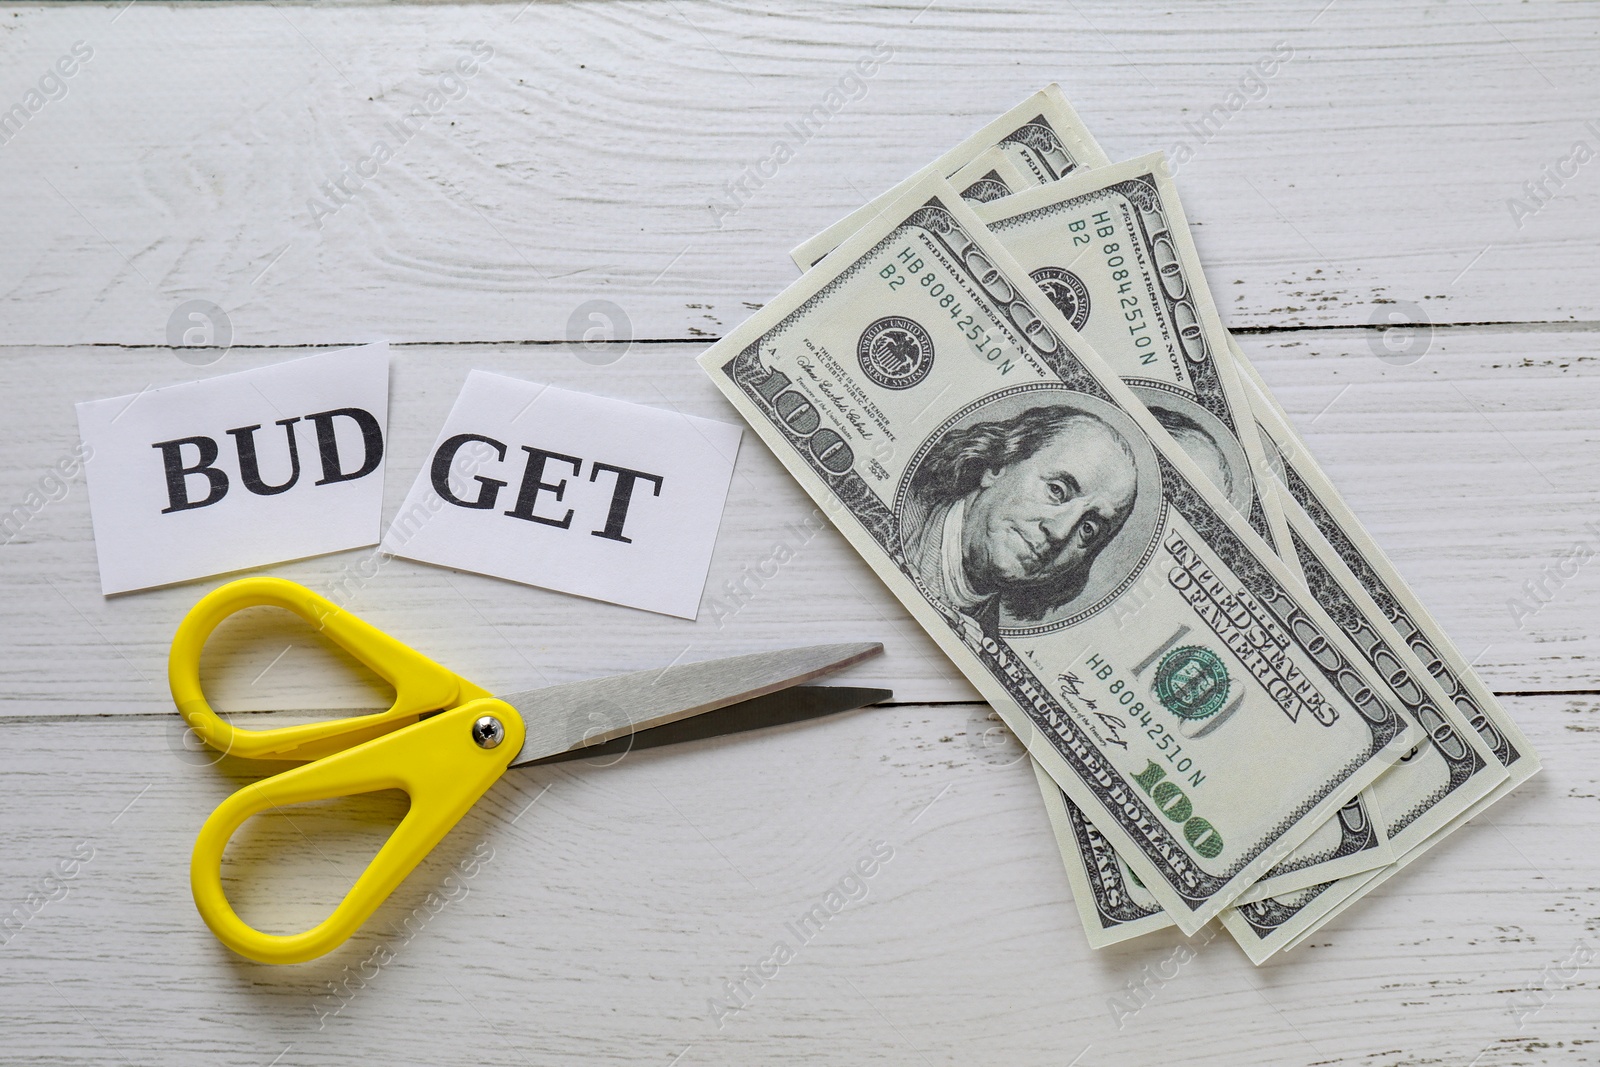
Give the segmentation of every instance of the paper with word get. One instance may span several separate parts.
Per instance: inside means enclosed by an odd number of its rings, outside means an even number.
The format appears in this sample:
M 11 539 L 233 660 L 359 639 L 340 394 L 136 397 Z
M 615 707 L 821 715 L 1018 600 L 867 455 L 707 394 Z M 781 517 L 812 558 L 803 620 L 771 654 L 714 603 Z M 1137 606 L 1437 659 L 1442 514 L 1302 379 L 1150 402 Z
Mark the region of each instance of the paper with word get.
M 381 528 L 390 353 L 381 343 L 76 405 L 81 436 L 91 455 L 85 465 L 103 594 L 109 595 L 374 544 Z
M 475 370 L 469 375 L 424 466 L 384 538 L 384 551 L 403 557 L 693 620 L 697 614 L 742 432 L 739 426 Z

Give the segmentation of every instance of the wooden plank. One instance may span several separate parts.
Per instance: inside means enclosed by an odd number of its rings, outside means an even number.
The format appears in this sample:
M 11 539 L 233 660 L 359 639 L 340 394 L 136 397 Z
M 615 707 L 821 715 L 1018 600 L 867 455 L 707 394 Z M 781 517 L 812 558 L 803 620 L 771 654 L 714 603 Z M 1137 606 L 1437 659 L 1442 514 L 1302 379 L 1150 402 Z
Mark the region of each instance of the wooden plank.
M 396 351 L 388 509 L 398 504 L 467 371 L 475 366 L 721 419 L 734 417 L 689 361 L 793 278 L 785 250 L 1047 81 L 1060 80 L 1113 158 L 1191 143 L 1179 180 L 1223 315 L 1238 328 L 1361 326 L 1392 312 L 1442 323 L 1516 322 L 1516 327 L 1437 330 L 1414 363 L 1384 363 L 1374 330 L 1312 329 L 1243 339 L 1323 465 L 1470 659 L 1505 699 L 1546 760 L 1546 772 L 1306 946 L 1258 971 L 1208 928 L 1185 963 L 1172 933 L 1095 954 L 1085 945 L 1030 774 L 982 704 L 900 707 L 589 765 L 528 770 L 499 785 L 352 944 L 321 962 L 271 969 L 236 960 L 203 930 L 183 872 L 199 821 L 226 793 L 267 770 L 188 749 L 162 670 L 173 625 L 209 581 L 107 600 L 99 596 L 86 496 L 77 481 L 0 550 L 8 639 L 0 649 L 0 768 L 10 800 L 0 847 L 0 1023 L 8 1060 L 43 1062 L 727 1063 L 878 1062 L 1056 1064 L 1251 1063 L 1540 1065 L 1594 1059 L 1596 881 L 1582 843 L 1597 832 L 1594 567 L 1574 562 L 1600 543 L 1596 164 L 1549 179 L 1576 140 L 1600 147 L 1598 12 L 1586 5 L 1195 2 L 1153 14 L 1112 0 L 1017 0 L 981 11 L 914 0 L 782 10 L 688 0 L 664 6 L 602 3 L 126 7 L 118 3 L 16 9 L 0 26 L 0 115 L 81 39 L 95 51 L 65 89 L 0 143 L 7 220 L 0 330 L 0 507 L 22 502 L 77 439 L 71 402 L 291 358 L 306 344 L 413 341 Z M 357 610 L 474 678 L 502 689 L 799 642 L 882 638 L 890 653 L 847 677 L 921 703 L 974 697 L 832 530 L 795 534 L 812 509 L 757 441 L 742 450 L 701 616 L 695 624 L 396 560 L 363 580 L 356 551 L 269 569 L 326 589 L 345 582 Z M 252 823 L 230 849 L 230 891 L 251 919 L 287 931 L 324 915 L 404 807 L 382 794 Z M 306 633 L 257 619 L 218 635 L 206 684 L 226 709 L 375 707 L 382 690 Z M 708 206 L 881 40 L 895 55 L 745 204 L 719 221 Z M 895 851 L 851 902 L 719 1026 L 712 1009 L 880 841 Z M 158 348 L 180 303 L 215 301 L 242 347 L 200 370 Z M 481 39 L 495 55 L 403 146 L 391 129 Z M 396 154 L 317 227 L 307 202 L 384 138 Z M 606 367 L 578 360 L 557 342 L 594 325 L 648 340 Z M 1280 40 L 1295 54 L 1236 114 L 1226 99 Z M 1557 195 L 1518 225 L 1507 202 L 1533 180 Z M 45 876 L 92 849 L 65 884 Z
M 1028 767 L 975 739 L 988 722 L 980 706 L 878 709 L 775 732 L 636 754 L 613 767 L 526 768 L 499 784 L 350 944 L 313 964 L 274 968 L 242 962 L 210 938 L 189 901 L 186 862 L 200 819 L 253 768 L 189 763 L 167 750 L 158 718 L 0 723 L 0 764 L 13 817 L 0 841 L 0 913 L 25 910 L 0 947 L 0 1017 L 10 1061 L 315 1064 L 347 1056 L 382 1063 L 625 1064 L 975 1063 L 1144 1065 L 1167 1061 L 1180 1041 L 1185 1062 L 1365 1065 L 1420 1062 L 1537 1065 L 1585 1061 L 1594 1054 L 1595 964 L 1569 965 L 1576 947 L 1594 944 L 1596 872 L 1580 842 L 1599 833 L 1600 705 L 1592 698 L 1534 697 L 1508 703 L 1547 758 L 1547 771 L 1304 948 L 1257 971 L 1214 926 L 1187 943 L 1172 931 L 1096 953 L 1086 947 Z M 379 797 L 256 820 L 229 850 L 230 887 L 244 914 L 266 927 L 291 930 L 324 914 L 403 807 Z M 805 942 L 791 929 L 880 842 L 893 852 Z M 771 956 L 779 939 L 795 951 L 720 1028 L 708 1003 Z M 1548 1000 L 1520 1026 L 1512 1007 L 1544 982 Z M 1145 1006 L 1130 1014 L 1114 1007 L 1131 982 L 1148 990 Z M 54 883 L 44 877 L 76 852 L 92 856 Z M 28 893 L 60 893 L 66 896 L 30 908 Z
M 1371 331 L 1313 331 L 1245 342 L 1329 473 L 1454 639 L 1497 690 L 1592 690 L 1600 648 L 1587 604 L 1596 580 L 1593 566 L 1558 565 L 1572 575 L 1551 579 L 1545 570 L 1577 544 L 1600 545 L 1600 475 L 1589 462 L 1598 442 L 1592 412 L 1600 403 L 1600 339 L 1588 332 L 1460 330 L 1438 333 L 1426 355 L 1410 367 L 1391 367 L 1370 354 Z M 883 640 L 888 654 L 852 670 L 851 681 L 893 687 L 903 701 L 967 700 L 974 693 L 797 488 L 761 444 L 748 434 L 740 454 L 700 616 L 694 623 L 396 559 L 376 566 L 362 550 L 263 569 L 348 596 L 351 607 L 470 677 L 503 691 L 693 658 L 824 641 Z M 0 555 L 0 590 L 9 605 L 12 639 L 0 654 L 0 715 L 164 712 L 170 705 L 163 671 L 172 630 L 190 603 L 222 578 L 107 599 L 100 596 L 86 493 L 78 480 L 63 499 L 39 510 Z M 386 515 L 396 510 L 469 369 L 481 368 L 714 418 L 738 420 L 693 363 L 697 345 L 637 345 L 610 367 L 585 364 L 567 346 L 416 346 L 395 349 Z M 297 351 L 238 351 L 200 371 L 159 350 L 14 349 L 0 352 L 0 391 L 29 399 L 0 430 L 0 500 L 19 504 L 77 440 L 71 402 L 292 358 Z M 220 633 L 209 657 L 211 692 L 224 709 L 373 707 L 383 698 L 305 629 L 242 626 Z M 1518 617 L 1508 606 L 1529 581 L 1543 584 L 1545 603 Z
M 881 639 L 888 654 L 850 671 L 851 683 L 890 686 L 906 700 L 972 699 L 975 694 L 755 438 L 749 434 L 739 457 L 699 619 L 696 623 L 357 550 L 261 569 L 317 588 L 466 676 L 502 693 L 604 674 L 791 645 Z M 224 578 L 110 598 L 100 596 L 86 493 L 80 479 L 66 498 L 43 508 L 4 549 L 3 578 L 16 638 L 3 652 L 4 709 L 16 715 L 167 710 L 165 662 L 172 631 L 199 594 Z M 578 360 L 566 346 L 462 346 L 397 349 L 393 369 L 385 516 L 398 510 L 470 368 L 483 368 L 732 422 L 740 421 L 692 361 L 697 345 L 637 345 L 621 363 L 599 368 Z M 73 373 L 61 374 L 61 350 L 31 350 L 0 356 L 0 380 L 40 396 L 10 424 L 3 499 L 19 501 L 77 440 L 72 400 L 135 393 L 149 384 L 192 379 L 197 370 L 160 350 L 78 352 Z M 386 702 L 378 688 L 360 683 L 327 642 L 296 621 L 265 630 L 243 623 L 218 631 L 210 693 L 221 708 L 363 708 Z M 241 351 L 200 373 L 222 373 L 293 357 L 295 351 Z
M 1600 407 L 1599 346 L 1589 331 L 1507 329 L 1439 331 L 1413 351 L 1417 361 L 1397 367 L 1373 355 L 1378 338 L 1363 331 L 1317 331 L 1243 340 L 1323 467 L 1438 620 L 1493 688 L 1502 691 L 1594 689 L 1597 647 L 1592 604 L 1600 552 L 1600 474 L 1592 462 L 1600 437 L 1593 413 Z
M 621 7 L 596 1 L 535 5 L 503 4 L 316 7 L 59 5 L 13 11 L 0 38 L 8 107 L 80 39 L 94 55 L 0 150 L 10 253 L 0 265 L 0 288 L 9 298 L 0 344 L 162 343 L 179 304 L 205 299 L 225 308 L 236 343 L 561 339 L 591 325 L 579 305 L 602 298 L 622 309 L 633 337 L 682 338 L 720 335 L 793 279 L 786 250 L 1045 83 L 1060 79 L 1113 158 L 1190 144 L 1179 180 L 1226 317 L 1244 327 L 1363 322 L 1399 309 L 1440 322 L 1599 320 L 1591 250 L 1600 234 L 1600 185 L 1591 165 L 1549 180 L 1580 139 L 1597 149 L 1600 13 L 1588 5 L 1397 5 L 1347 0 L 1318 11 L 1284 0 L 1188 3 L 1159 16 L 1110 0 L 1020 0 L 981 12 L 911 0 L 793 12 L 706 2 Z M 894 55 L 810 136 L 789 132 L 880 43 Z M 794 155 L 740 205 L 728 190 L 784 138 Z M 429 106 L 441 78 L 481 40 L 494 56 Z M 1550 202 L 1519 222 L 1507 202 L 1542 180 Z M 404 140 L 390 126 L 421 105 L 437 114 Z M 1291 57 L 1261 83 L 1245 81 L 1279 43 Z M 321 185 L 337 178 L 351 191 L 330 197 Z M 393 158 L 368 164 L 380 139 Z

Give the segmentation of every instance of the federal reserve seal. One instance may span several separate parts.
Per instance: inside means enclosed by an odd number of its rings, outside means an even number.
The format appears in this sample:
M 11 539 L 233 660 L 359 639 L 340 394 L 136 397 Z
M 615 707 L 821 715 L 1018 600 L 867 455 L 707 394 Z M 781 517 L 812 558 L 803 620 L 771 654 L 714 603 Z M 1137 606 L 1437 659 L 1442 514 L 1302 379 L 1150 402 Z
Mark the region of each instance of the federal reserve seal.
M 1059 267 L 1044 267 L 1032 272 L 1030 276 L 1050 300 L 1061 312 L 1075 330 L 1082 330 L 1087 323 L 1090 312 L 1090 296 L 1088 288 L 1074 273 Z
M 895 390 L 907 389 L 921 382 L 931 370 L 934 358 L 932 338 L 923 327 L 912 319 L 898 316 L 891 316 L 876 320 L 865 329 L 858 343 L 857 355 L 861 368 L 868 378 L 882 387 Z
M 1225 667 L 1220 658 L 1209 649 L 1198 646 L 1183 646 L 1169 652 L 1162 660 L 1155 674 L 1153 691 L 1164 707 L 1184 720 L 1198 720 L 1207 718 L 1221 709 L 1228 695 L 1230 683 Z

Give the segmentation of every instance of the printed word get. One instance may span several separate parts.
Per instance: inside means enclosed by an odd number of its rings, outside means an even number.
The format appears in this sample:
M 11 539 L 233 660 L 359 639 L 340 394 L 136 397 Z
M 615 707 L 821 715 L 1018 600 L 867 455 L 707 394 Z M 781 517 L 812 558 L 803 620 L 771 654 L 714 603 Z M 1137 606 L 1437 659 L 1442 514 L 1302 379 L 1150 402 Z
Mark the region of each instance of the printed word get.
M 565 530 L 571 528 L 575 512 L 570 506 L 557 515 L 558 507 L 544 514 L 536 512 L 544 493 L 558 505 L 565 499 L 569 478 L 547 473 L 552 464 L 570 468 L 572 478 L 581 478 L 584 458 L 524 445 L 520 449 L 527 454 L 513 506 L 504 515 Z M 436 451 L 429 471 L 434 491 L 446 502 L 465 509 L 490 510 L 498 507 L 501 491 L 509 482 L 479 474 L 472 477 L 479 484 L 476 496 L 471 500 L 459 497 L 450 486 L 450 471 L 458 452 L 469 443 L 479 442 L 493 449 L 501 463 L 506 461 L 508 449 L 505 443 L 480 434 L 462 433 L 447 438 Z M 641 480 L 650 483 L 652 496 L 660 497 L 664 476 L 593 460 L 587 482 L 596 482 L 602 474 L 614 475 L 615 481 L 603 527 L 590 531 L 593 536 L 630 544 L 633 540 L 623 532 L 636 487 Z

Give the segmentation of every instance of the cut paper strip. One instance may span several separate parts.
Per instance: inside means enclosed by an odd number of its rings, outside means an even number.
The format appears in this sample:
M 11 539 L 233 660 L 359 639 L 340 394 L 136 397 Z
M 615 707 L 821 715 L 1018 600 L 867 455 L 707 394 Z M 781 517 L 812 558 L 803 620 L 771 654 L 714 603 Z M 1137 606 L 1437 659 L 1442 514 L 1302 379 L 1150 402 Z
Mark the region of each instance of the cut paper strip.
M 103 594 L 108 595 L 374 544 L 380 531 L 387 427 L 389 347 L 381 343 L 114 398 L 77 404 Z
M 424 466 L 384 539 L 384 550 L 403 557 L 688 619 L 696 617 L 742 433 L 738 426 L 473 370 L 469 376 Z

